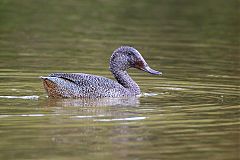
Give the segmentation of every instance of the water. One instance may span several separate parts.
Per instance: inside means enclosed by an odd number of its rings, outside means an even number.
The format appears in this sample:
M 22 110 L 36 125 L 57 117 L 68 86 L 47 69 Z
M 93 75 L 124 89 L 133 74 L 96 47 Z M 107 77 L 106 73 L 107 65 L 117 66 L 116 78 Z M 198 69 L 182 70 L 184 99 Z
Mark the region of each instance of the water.
M 88 1 L 79 1 L 73 0 L 65 1 L 1 0 L 0 5 L 0 129 L 0 159 L 137 159 L 187 159 L 235 160 L 239 159 L 240 142 L 239 87 L 239 13 L 237 0 L 227 1 L 223 0 L 199 1 L 184 0 L 158 1 L 151 0 L 145 1 L 112 1 L 108 0 Z M 108 70 L 108 60 L 113 50 L 121 45 L 127 45 L 135 46 L 142 54 L 151 67 L 163 72 L 163 76 L 153 76 L 133 69 L 129 71 L 132 76 L 140 86 L 143 92 L 142 97 L 117 99 L 100 99 L 92 100 L 66 99 L 60 100 L 48 99 L 38 76 L 45 76 L 53 72 L 79 72 L 95 74 L 111 78 L 111 74 Z

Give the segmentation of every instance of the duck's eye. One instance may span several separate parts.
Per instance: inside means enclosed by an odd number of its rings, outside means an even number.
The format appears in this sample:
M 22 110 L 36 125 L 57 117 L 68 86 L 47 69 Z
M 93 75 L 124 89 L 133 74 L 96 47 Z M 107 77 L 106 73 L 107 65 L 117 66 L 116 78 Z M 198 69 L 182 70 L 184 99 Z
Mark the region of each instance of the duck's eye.
M 127 56 L 131 56 L 133 54 L 131 52 L 127 52 Z

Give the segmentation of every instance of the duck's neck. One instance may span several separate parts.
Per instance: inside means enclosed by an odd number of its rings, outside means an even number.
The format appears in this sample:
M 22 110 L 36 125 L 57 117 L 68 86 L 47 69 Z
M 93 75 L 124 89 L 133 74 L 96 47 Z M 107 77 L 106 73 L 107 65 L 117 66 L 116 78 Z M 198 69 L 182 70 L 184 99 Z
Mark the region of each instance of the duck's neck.
M 119 83 L 135 95 L 139 95 L 140 93 L 140 89 L 136 82 L 128 75 L 127 71 L 117 70 L 119 71 L 112 71 L 112 72 L 114 76 L 118 82 Z

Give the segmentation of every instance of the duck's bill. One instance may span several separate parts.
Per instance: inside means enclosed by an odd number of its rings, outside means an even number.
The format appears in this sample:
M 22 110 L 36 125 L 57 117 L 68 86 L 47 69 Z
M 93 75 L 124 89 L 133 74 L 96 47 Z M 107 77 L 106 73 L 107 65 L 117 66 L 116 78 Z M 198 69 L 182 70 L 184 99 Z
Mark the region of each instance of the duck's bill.
M 162 75 L 162 72 L 157 71 L 152 69 L 148 66 L 146 66 L 140 69 L 151 74 L 158 75 Z

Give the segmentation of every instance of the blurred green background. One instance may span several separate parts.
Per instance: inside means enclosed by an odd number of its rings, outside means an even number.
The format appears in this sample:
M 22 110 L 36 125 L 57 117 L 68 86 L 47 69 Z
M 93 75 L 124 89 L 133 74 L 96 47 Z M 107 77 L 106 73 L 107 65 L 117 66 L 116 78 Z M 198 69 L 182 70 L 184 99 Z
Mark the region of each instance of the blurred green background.
M 239 92 L 239 36 L 240 31 L 239 20 L 239 0 L 88 0 L 0 0 L 0 151 L 0 159 L 130 159 L 180 159 L 189 160 L 193 159 L 230 160 L 235 160 L 239 159 L 240 142 L 239 137 L 239 107 L 240 103 Z M 136 99 L 91 101 L 69 100 L 49 100 L 42 86 L 39 76 L 45 76 L 52 72 L 83 72 L 113 78 L 108 69 L 108 62 L 113 50 L 122 45 L 130 45 L 138 49 L 152 68 L 164 72 L 162 77 L 149 75 L 133 69 L 129 70 L 130 74 L 139 85 L 143 93 L 141 97 Z

